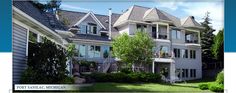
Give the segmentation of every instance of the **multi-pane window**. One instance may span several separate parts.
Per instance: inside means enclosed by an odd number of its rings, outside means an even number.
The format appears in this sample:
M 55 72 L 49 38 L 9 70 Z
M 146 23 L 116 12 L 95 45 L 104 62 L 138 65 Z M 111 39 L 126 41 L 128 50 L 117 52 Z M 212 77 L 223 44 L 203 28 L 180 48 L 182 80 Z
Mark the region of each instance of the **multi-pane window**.
M 79 45 L 79 57 L 85 57 L 86 53 L 86 46 L 84 45 Z
M 29 42 L 34 43 L 39 42 L 43 42 L 43 37 L 42 36 L 31 31 L 29 31 Z
M 190 50 L 190 58 L 192 59 L 196 59 L 196 51 L 194 50 Z
M 34 43 L 38 42 L 37 41 L 37 34 L 33 32 L 29 31 L 29 42 Z
M 190 77 L 196 77 L 196 69 L 190 69 Z
M 158 39 L 167 39 L 167 26 L 163 25 L 159 25 L 158 28 Z
M 86 25 L 80 25 L 80 33 L 83 34 L 89 34 L 87 33 L 92 34 L 97 34 L 97 26 L 98 25 L 89 23 Z
M 174 54 L 175 58 L 180 58 L 180 49 L 174 48 Z
M 172 32 L 172 39 L 181 39 L 181 32 L 178 30 L 172 30 L 171 34 Z
M 108 58 L 109 54 L 109 46 L 103 46 L 103 58 Z
M 100 46 L 98 46 L 90 45 L 88 48 L 88 56 L 89 58 L 100 57 Z
M 80 33 L 85 34 L 87 33 L 87 25 L 81 25 L 80 28 Z
M 188 69 L 182 69 L 182 76 L 183 78 L 187 78 L 188 76 Z
M 137 31 L 147 31 L 147 26 L 145 25 L 139 24 L 135 25 L 137 26 Z
M 182 56 L 181 54 L 182 58 L 188 58 L 188 50 L 187 49 L 183 49 L 181 50 L 182 54 L 181 52 Z

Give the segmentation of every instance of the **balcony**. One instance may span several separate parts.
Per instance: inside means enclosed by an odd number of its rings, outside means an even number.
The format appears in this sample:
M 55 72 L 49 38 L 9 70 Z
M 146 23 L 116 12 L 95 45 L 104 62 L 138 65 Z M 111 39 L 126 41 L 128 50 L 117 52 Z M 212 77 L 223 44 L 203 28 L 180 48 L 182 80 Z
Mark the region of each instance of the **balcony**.
M 158 39 L 167 39 L 167 35 L 158 35 Z
M 195 44 L 199 44 L 199 37 L 197 32 L 186 32 L 185 35 L 185 43 L 189 43 L 188 44 L 190 43 Z

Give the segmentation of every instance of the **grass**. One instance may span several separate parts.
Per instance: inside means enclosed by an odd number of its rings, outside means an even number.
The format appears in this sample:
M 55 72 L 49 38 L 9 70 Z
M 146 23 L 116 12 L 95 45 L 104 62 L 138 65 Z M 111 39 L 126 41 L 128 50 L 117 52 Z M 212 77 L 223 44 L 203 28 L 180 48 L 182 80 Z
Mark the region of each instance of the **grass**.
M 162 92 L 166 91 L 164 92 L 211 92 L 208 90 L 200 90 L 198 87 L 199 84 L 206 83 L 211 83 L 214 81 L 208 81 L 200 80 L 198 81 L 189 81 L 181 83 L 172 84 L 158 83 L 137 83 L 133 84 L 127 83 L 95 83 L 91 86 L 87 87 L 82 87 L 78 90 L 80 91 L 87 92 L 158 92 L 158 91 Z

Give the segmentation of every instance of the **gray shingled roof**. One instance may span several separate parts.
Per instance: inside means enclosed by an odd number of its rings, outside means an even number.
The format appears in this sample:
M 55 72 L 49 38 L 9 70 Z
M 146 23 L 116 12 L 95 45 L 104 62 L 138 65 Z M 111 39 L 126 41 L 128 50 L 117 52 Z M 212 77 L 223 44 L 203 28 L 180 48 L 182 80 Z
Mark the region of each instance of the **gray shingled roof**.
M 33 5 L 32 1 L 13 1 L 13 6 L 14 6 L 22 11 L 36 20 L 50 29 L 54 31 L 55 29 L 64 30 L 65 30 L 64 26 L 57 20 L 56 19 L 54 14 L 46 13 L 40 10 L 36 7 Z
M 163 20 L 167 21 L 171 21 L 168 17 L 164 15 L 161 11 L 156 8 L 152 8 L 148 10 L 147 10 L 144 15 L 143 18 L 144 21 L 163 21 Z
M 181 25 L 184 27 L 201 27 L 201 25 L 197 22 L 195 21 L 193 16 L 191 16 L 187 17 L 184 21 L 183 19 Z
M 191 26 L 194 27 L 198 27 L 200 26 L 199 23 L 198 23 L 193 19 L 190 21 L 186 19 L 187 20 L 183 19 L 185 20 L 183 21 L 187 21 L 185 25 L 183 27 L 181 23 L 182 21 L 183 20 L 170 14 L 164 11 L 160 10 L 156 8 L 151 8 L 135 5 L 134 6 L 130 7 L 126 12 L 122 14 L 114 24 L 114 27 L 116 27 L 127 22 L 127 20 L 135 21 L 139 21 L 143 22 L 148 21 L 165 21 L 173 23 L 173 25 L 180 28 L 185 27 Z M 186 25 L 187 24 L 189 25 Z
M 64 20 L 62 19 L 65 19 L 69 21 L 69 24 L 65 26 L 67 26 L 69 28 L 76 24 L 76 23 L 84 17 L 87 13 L 83 12 L 72 11 L 64 10 L 59 10 L 59 20 L 62 21 Z M 104 27 L 105 25 L 106 30 L 105 28 L 104 30 L 108 31 L 109 26 L 108 21 L 109 16 L 108 15 L 94 14 L 97 18 L 102 24 Z M 120 14 L 112 13 L 112 26 L 118 18 L 119 18 Z M 116 31 L 118 30 L 112 27 L 112 31 Z

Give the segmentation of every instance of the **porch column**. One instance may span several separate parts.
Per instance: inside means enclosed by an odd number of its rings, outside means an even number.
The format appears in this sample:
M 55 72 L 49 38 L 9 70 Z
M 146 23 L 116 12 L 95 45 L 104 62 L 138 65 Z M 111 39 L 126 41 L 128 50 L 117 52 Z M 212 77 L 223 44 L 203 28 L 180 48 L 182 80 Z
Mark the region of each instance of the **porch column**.
M 155 73 L 155 61 L 153 61 L 152 64 L 152 73 Z
M 159 37 L 159 32 L 157 31 L 159 31 L 158 27 L 158 23 L 156 23 L 156 39 L 160 38 Z
M 202 43 L 201 42 L 200 36 L 200 32 L 198 32 L 198 38 L 197 36 L 198 40 L 198 44 Z
M 176 63 L 172 62 L 170 64 L 170 81 L 173 82 L 173 80 L 174 80 L 176 76 L 175 75 L 175 64 Z
M 169 24 L 167 24 L 167 40 L 170 40 L 170 31 Z

